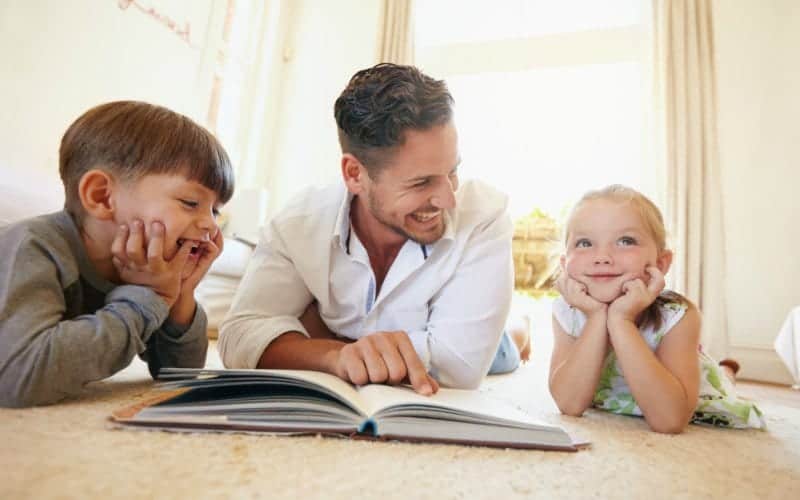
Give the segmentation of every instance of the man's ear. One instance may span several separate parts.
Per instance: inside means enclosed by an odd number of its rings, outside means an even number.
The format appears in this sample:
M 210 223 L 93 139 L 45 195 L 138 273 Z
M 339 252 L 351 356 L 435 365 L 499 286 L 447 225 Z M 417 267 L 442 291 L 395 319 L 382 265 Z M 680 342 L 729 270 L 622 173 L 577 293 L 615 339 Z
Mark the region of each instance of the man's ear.
M 366 170 L 362 163 L 353 155 L 349 153 L 343 153 L 341 160 L 341 168 L 343 179 L 348 190 L 350 192 L 356 195 L 361 193 L 365 188 L 364 183 L 364 179 L 367 175 Z
M 78 187 L 78 194 L 84 210 L 87 214 L 97 219 L 104 220 L 112 220 L 114 216 L 114 207 L 115 205 L 113 197 L 115 185 L 114 180 L 108 173 L 98 169 L 92 169 L 87 172 L 81 177 Z
M 663 250 L 659 256 L 656 265 L 662 274 L 667 274 L 671 266 L 673 258 L 673 252 L 670 250 Z

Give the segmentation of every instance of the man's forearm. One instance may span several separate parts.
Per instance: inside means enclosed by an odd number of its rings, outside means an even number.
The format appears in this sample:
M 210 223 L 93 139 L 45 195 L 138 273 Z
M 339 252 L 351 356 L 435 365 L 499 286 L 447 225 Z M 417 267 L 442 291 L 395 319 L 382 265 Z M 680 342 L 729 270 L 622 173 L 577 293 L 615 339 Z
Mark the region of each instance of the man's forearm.
M 335 374 L 335 359 L 339 351 L 346 343 L 339 340 L 315 338 L 310 339 L 298 332 L 288 332 L 273 340 L 262 354 L 258 362 L 257 368 L 268 369 L 301 369 L 322 371 Z

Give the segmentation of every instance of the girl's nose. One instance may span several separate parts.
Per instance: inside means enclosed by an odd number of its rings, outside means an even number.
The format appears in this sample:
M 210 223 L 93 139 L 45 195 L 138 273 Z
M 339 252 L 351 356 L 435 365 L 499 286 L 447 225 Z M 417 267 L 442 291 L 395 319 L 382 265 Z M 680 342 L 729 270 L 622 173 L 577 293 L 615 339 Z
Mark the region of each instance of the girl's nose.
M 610 253 L 606 251 L 601 249 L 596 252 L 594 256 L 594 264 L 604 264 L 609 265 L 613 263 L 613 259 Z

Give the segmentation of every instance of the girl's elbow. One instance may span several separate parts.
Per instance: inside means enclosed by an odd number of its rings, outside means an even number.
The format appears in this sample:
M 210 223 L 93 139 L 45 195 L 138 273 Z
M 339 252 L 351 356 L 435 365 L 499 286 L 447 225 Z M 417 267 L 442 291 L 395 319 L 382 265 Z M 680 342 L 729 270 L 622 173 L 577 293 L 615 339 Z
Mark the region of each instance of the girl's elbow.
M 660 419 L 658 421 L 648 420 L 648 424 L 654 432 L 665 434 L 680 434 L 685 431 L 689 423 L 689 418 L 684 415 L 678 415 Z

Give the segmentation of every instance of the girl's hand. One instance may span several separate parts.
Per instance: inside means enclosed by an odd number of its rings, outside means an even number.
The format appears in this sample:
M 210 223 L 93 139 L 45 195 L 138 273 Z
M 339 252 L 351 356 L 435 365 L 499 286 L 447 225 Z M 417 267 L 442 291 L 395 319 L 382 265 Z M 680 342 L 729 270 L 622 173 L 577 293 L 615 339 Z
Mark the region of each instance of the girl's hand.
M 625 282 L 622 287 L 623 294 L 612 302 L 609 307 L 609 322 L 617 320 L 623 320 L 635 323 L 638 315 L 654 302 L 665 286 L 664 274 L 655 266 L 647 266 L 646 271 L 650 276 L 649 282 L 646 286 L 643 280 L 639 278 Z
M 556 282 L 556 286 L 564 299 L 569 305 L 576 308 L 585 314 L 587 317 L 594 313 L 606 310 L 607 305 L 595 299 L 589 295 L 586 285 L 583 284 L 572 278 L 563 270 Z

